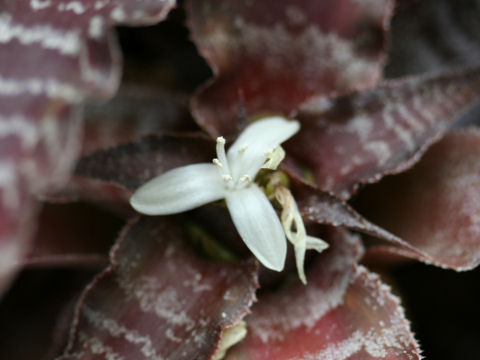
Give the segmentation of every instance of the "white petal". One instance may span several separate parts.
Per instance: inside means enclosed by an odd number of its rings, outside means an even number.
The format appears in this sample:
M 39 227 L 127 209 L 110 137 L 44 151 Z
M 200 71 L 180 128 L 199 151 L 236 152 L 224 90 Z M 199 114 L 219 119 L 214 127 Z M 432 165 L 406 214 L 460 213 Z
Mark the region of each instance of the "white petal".
M 141 213 L 149 215 L 165 215 L 183 212 L 222 198 L 224 197 L 224 186 L 217 169 L 213 164 L 195 164 L 173 169 L 151 180 L 137 189 L 131 198 L 130 203 L 134 209 Z
M 232 168 L 232 177 L 237 178 L 243 175 L 249 175 L 253 180 L 256 175 L 266 160 L 266 153 L 276 148 L 282 143 L 290 138 L 300 129 L 300 125 L 298 121 L 288 120 L 282 117 L 270 117 L 255 122 L 250 125 L 243 131 L 235 142 L 228 150 L 228 160 Z M 244 145 L 249 145 L 244 151 L 240 151 Z
M 226 199 L 227 205 L 234 223 L 241 237 L 251 251 L 264 266 L 273 270 L 280 271 L 283 269 L 286 255 L 286 241 L 282 226 L 274 209 L 265 195 L 256 184 L 252 184 L 248 187 L 240 190 L 230 191 L 226 193 Z

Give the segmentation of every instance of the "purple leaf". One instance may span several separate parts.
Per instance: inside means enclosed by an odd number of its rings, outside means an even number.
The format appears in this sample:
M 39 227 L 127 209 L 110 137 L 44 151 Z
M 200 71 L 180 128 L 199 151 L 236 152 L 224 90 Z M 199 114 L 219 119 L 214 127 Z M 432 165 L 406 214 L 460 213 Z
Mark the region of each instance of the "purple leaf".
M 204 260 L 194 253 L 186 241 L 186 224 L 176 217 L 140 218 L 129 226 L 112 252 L 112 266 L 99 276 L 87 289 L 80 304 L 75 325 L 74 339 L 63 359 L 76 359 L 107 358 L 144 359 L 162 358 L 171 360 L 180 359 L 209 359 L 216 349 L 223 332 L 239 322 L 248 311 L 255 297 L 254 292 L 257 286 L 257 266 L 254 260 L 229 264 Z
M 417 77 L 389 82 L 375 89 L 354 94 L 328 102 L 313 102 L 297 117 L 302 123 L 302 131 L 285 146 L 287 153 L 312 169 L 315 174 L 317 184 L 320 189 L 333 193 L 343 199 L 348 199 L 360 183 L 377 182 L 383 175 L 401 172 L 413 165 L 420 157 L 430 144 L 439 139 L 453 122 L 480 99 L 480 67 L 440 75 L 433 77 Z
M 374 221 L 405 240 L 412 246 L 422 252 L 425 256 L 391 249 L 394 254 L 412 257 L 443 267 L 452 268 L 456 270 L 469 270 L 480 264 L 480 200 L 479 196 L 480 180 L 480 132 L 476 128 L 447 135 L 442 141 L 431 147 L 419 163 L 406 173 L 392 178 L 387 178 L 379 184 L 366 189 L 359 199 L 359 209 Z M 388 250 L 388 247 L 383 247 L 379 250 L 371 249 L 380 253 Z
M 192 109 L 197 122 L 214 136 L 233 134 L 238 128 L 235 120 L 244 113 L 250 117 L 271 113 L 282 113 L 287 115 L 298 108 L 300 104 L 312 96 L 333 96 L 371 87 L 377 82 L 381 74 L 386 42 L 386 29 L 393 7 L 393 0 L 380 0 L 375 3 L 346 0 L 329 1 L 287 0 L 241 2 L 230 0 L 220 2 L 208 0 L 194 0 L 187 3 L 192 36 L 201 53 L 213 68 L 216 78 L 204 87 L 193 100 Z

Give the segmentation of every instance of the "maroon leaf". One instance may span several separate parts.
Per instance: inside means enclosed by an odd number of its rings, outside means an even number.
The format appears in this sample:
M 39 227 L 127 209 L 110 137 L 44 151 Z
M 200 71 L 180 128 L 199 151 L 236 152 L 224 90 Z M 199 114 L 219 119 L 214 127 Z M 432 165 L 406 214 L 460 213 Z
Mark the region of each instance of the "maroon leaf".
M 417 161 L 429 145 L 443 135 L 450 125 L 466 110 L 480 99 L 480 67 L 433 77 L 421 77 L 389 82 L 375 89 L 350 95 L 330 102 L 314 103 L 297 117 L 302 123 L 302 131 L 286 145 L 287 152 L 307 165 L 315 172 L 317 186 L 324 191 L 331 192 L 344 199 L 348 199 L 360 183 L 376 182 L 385 174 L 397 173 L 410 167 Z
M 386 26 L 391 15 L 393 1 L 383 0 L 374 3 L 349 0 L 328 1 L 288 0 L 241 2 L 230 0 L 220 2 L 208 0 L 195 0 L 188 2 L 189 20 L 193 38 L 201 53 L 211 65 L 216 76 L 213 82 L 203 88 L 193 100 L 192 109 L 197 121 L 214 136 L 236 133 L 236 122 L 238 115 L 245 111 L 248 116 L 256 116 L 270 112 L 289 114 L 311 96 L 333 96 L 373 86 L 380 77 L 384 56 Z
M 118 23 L 132 24 L 153 23 L 162 19 L 175 4 L 175 0 L 151 0 L 140 3 L 127 0 L 96 2 L 82 0 L 74 2 L 15 0 L 5 0 L 0 3 L 0 134 L 0 216 L 2 223 L 0 235 L 0 252 L 2 256 L 0 274 L 0 292 L 15 271 L 12 267 L 26 251 L 34 210 L 28 196 L 50 183 L 63 181 L 68 173 L 79 146 L 79 105 L 89 96 L 108 96 L 115 90 L 119 77 L 119 53 L 109 28 Z
M 383 359 L 395 360 L 400 359 L 420 359 L 418 346 L 411 332 L 398 299 L 391 294 L 389 288 L 380 282 L 377 276 L 360 267 L 353 265 L 358 255 L 357 249 L 358 243 L 340 231 L 331 242 L 332 248 L 318 258 L 310 272 L 308 286 L 296 285 L 290 286 L 259 299 L 259 303 L 253 307 L 252 314 L 247 317 L 249 332 L 246 340 L 231 351 L 226 360 L 269 360 L 318 359 L 333 360 L 360 359 L 364 360 Z
M 108 265 L 108 252 L 118 234 L 123 222 L 107 213 L 94 207 L 83 204 L 71 204 L 67 205 L 45 205 L 39 217 L 39 226 L 32 247 L 20 265 L 25 266 L 94 266 L 102 268 Z
M 238 323 L 247 312 L 254 299 L 254 291 L 257 285 L 256 275 L 257 267 L 253 260 L 235 264 L 217 263 L 205 260 L 196 255 L 186 243 L 185 233 L 179 218 L 169 217 L 143 218 L 129 226 L 124 235 L 112 253 L 113 265 L 96 279 L 87 290 L 80 305 L 74 341 L 64 359 L 117 358 L 133 359 L 209 359 L 216 349 L 223 330 Z
M 143 136 L 164 131 L 192 131 L 196 129 L 189 113 L 187 97 L 169 93 L 165 90 L 142 86 L 128 85 L 123 85 L 117 95 L 107 103 L 91 105 L 86 108 L 85 121 L 85 133 L 82 152 L 87 154 L 99 149 L 103 149 L 140 139 Z
M 427 259 L 408 253 L 404 254 L 439 266 L 462 270 L 469 270 L 480 264 L 480 197 L 480 131 L 471 129 L 448 135 L 440 142 L 432 146 L 421 161 L 412 169 L 406 173 L 392 178 L 387 178 L 379 184 L 366 189 L 359 199 L 359 207 L 374 221 L 405 240 L 413 246 L 427 255 Z M 393 253 L 401 255 L 397 250 L 393 249 Z M 382 248 L 383 252 L 389 248 Z

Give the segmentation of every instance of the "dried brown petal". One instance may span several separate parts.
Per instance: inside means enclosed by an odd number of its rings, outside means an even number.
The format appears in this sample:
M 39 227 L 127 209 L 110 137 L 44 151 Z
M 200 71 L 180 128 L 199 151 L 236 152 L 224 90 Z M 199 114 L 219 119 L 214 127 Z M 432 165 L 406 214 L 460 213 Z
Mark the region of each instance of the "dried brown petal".
M 114 358 L 133 359 L 209 359 L 216 349 L 222 332 L 240 321 L 247 312 L 254 299 L 254 292 L 257 286 L 257 266 L 255 261 L 228 264 L 207 261 L 195 254 L 186 242 L 185 232 L 180 219 L 175 217 L 159 217 L 155 218 L 142 218 L 128 227 L 112 254 L 113 265 L 97 278 L 88 288 L 80 305 L 74 338 L 64 359 L 110 359 Z
M 420 359 L 418 346 L 411 332 L 398 299 L 391 294 L 390 289 L 379 280 L 377 276 L 360 267 L 354 266 L 355 258 L 351 252 L 355 245 L 349 237 L 337 235 L 331 242 L 332 248 L 320 257 L 310 272 L 308 286 L 296 285 L 287 287 L 260 299 L 259 303 L 253 307 L 251 315 L 246 319 L 250 329 L 246 340 L 233 349 L 226 360 L 276 360 L 311 359 L 334 360 L 359 359 L 370 360 L 376 359 L 403 360 Z
M 425 254 L 420 260 L 433 263 L 438 266 L 452 268 L 458 270 L 470 270 L 480 263 L 480 143 L 480 132 L 477 128 L 449 134 L 441 141 L 431 147 L 420 162 L 412 169 L 404 174 L 391 178 L 387 178 L 379 184 L 366 189 L 359 200 L 359 208 L 374 221 L 406 241 L 411 245 Z M 419 258 L 415 254 L 405 253 L 415 258 Z
M 216 76 L 213 82 L 204 87 L 193 100 L 192 109 L 197 121 L 214 136 L 231 134 L 237 131 L 236 121 L 239 115 L 257 116 L 270 112 L 288 114 L 297 109 L 300 104 L 313 95 L 322 96 L 334 96 L 373 86 L 380 77 L 384 56 L 386 28 L 392 11 L 393 0 L 381 0 L 377 2 L 345 0 L 329 1 L 289 0 L 233 1 L 192 0 L 188 2 L 189 20 L 192 36 L 201 53 L 211 65 Z
M 348 199 L 360 183 L 376 182 L 385 174 L 399 173 L 413 165 L 431 143 L 439 139 L 456 119 L 480 99 L 480 68 L 476 68 L 430 77 L 418 77 L 389 82 L 375 89 L 354 94 L 327 103 L 323 101 L 309 104 L 309 108 L 297 117 L 302 123 L 302 131 L 284 146 L 288 153 L 309 167 L 314 171 L 318 187 L 324 191 L 331 192 L 344 199 Z

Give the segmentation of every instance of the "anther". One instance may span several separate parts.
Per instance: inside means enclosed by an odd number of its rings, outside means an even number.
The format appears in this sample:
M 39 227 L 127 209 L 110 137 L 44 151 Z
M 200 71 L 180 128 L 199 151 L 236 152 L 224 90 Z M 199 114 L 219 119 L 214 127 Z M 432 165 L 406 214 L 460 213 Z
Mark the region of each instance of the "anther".
M 230 182 L 232 179 L 233 178 L 229 175 L 222 175 L 222 179 L 226 182 Z
M 244 182 L 248 183 L 251 182 L 251 177 L 248 175 L 243 175 L 239 180 L 240 182 Z
M 226 142 L 225 138 L 222 136 L 218 137 L 217 136 L 216 143 L 220 145 L 224 145 Z
M 246 151 L 249 145 L 247 144 L 242 145 L 239 149 L 238 152 L 242 154 L 243 153 Z
M 223 168 L 223 166 L 221 162 L 216 158 L 215 157 L 212 161 L 214 165 L 215 165 L 219 168 Z

